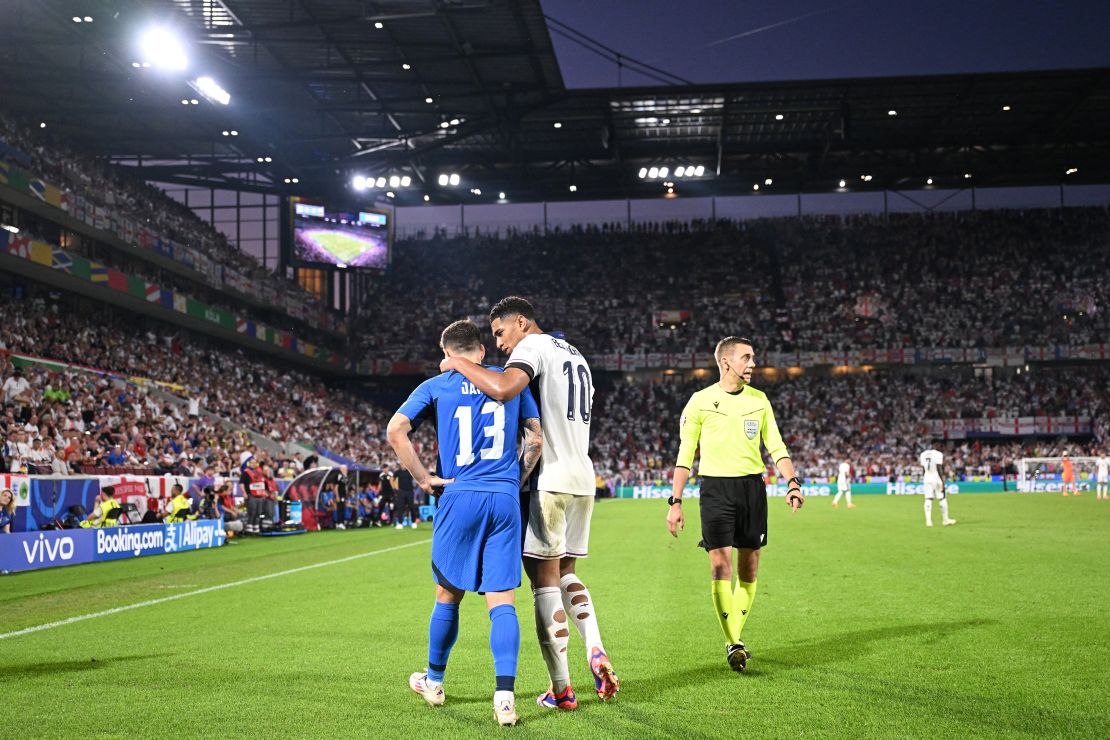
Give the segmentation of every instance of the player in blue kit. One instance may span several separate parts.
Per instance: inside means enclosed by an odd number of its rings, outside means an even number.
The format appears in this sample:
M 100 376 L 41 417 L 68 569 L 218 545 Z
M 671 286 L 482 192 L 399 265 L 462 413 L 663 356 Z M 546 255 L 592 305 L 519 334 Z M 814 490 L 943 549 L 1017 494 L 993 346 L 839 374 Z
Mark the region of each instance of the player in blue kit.
M 514 692 L 520 637 L 513 592 L 521 583 L 522 530 L 519 497 L 522 476 L 527 479 L 543 451 L 538 408 L 528 391 L 504 403 L 490 399 L 459 373 L 451 370 L 428 380 L 418 386 L 389 422 L 387 436 L 402 465 L 412 474 L 414 482 L 426 493 L 444 487 L 433 522 L 432 569 L 437 593 L 429 627 L 428 670 L 411 675 L 410 687 L 432 705 L 444 704 L 443 681 L 449 654 L 458 634 L 459 604 L 467 591 L 485 595 L 491 621 L 490 640 L 496 679 L 494 715 L 500 725 L 513 725 L 518 721 Z M 440 344 L 446 357 L 464 357 L 480 365 L 485 353 L 478 327 L 470 321 L 455 321 L 442 332 Z M 440 476 L 431 474 L 420 461 L 408 434 L 427 417 L 437 426 Z M 523 459 L 517 459 L 517 439 L 523 433 Z

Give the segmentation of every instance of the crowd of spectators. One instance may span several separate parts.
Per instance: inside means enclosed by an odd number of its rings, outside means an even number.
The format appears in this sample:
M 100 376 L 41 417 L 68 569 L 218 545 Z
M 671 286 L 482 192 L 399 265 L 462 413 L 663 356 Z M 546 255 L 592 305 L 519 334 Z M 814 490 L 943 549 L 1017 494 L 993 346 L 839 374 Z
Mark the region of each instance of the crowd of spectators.
M 131 174 L 127 168 L 110 166 L 101 160 L 81 154 L 49 134 L 49 130 L 24 125 L 16 119 L 0 113 L 0 146 L 0 157 L 26 168 L 52 185 L 84 197 L 90 202 L 106 207 L 115 215 L 141 224 L 160 236 L 195 249 L 219 266 L 231 269 L 243 275 L 251 285 L 271 287 L 279 296 L 293 295 L 299 300 L 315 303 L 315 299 L 296 284 L 279 276 L 264 266 L 255 258 L 230 243 L 226 236 L 212 225 L 198 217 L 190 208 L 172 198 L 156 187 Z
M 553 234 L 513 233 L 503 237 L 436 238 L 398 243 L 387 279 L 370 301 L 375 330 L 364 338 L 367 356 L 419 362 L 434 359 L 434 337 L 445 317 L 480 315 L 507 293 L 530 297 L 544 329 L 561 331 L 588 356 L 611 353 L 710 353 L 717 339 L 732 332 L 754 335 L 761 351 L 1029 346 L 1043 347 L 1104 341 L 1110 334 L 1110 209 L 1071 209 L 813 217 L 637 225 L 634 229 L 584 227 Z M 690 318 L 661 327 L 652 320 L 655 311 L 689 310 Z
M 360 398 L 324 384 L 319 378 L 298 370 L 269 364 L 238 349 L 228 349 L 161 328 L 140 329 L 126 319 L 107 310 L 89 314 L 63 309 L 57 304 L 38 298 L 28 301 L 0 300 L 0 311 L 7 317 L 0 329 L 0 349 L 74 363 L 105 372 L 55 371 L 38 364 L 19 373 L 6 362 L 0 377 L 5 387 L 4 432 L 22 424 L 29 450 L 37 437 L 45 450 L 52 447 L 51 469 L 75 471 L 123 462 L 123 465 L 183 474 L 196 469 L 199 462 L 215 462 L 223 471 L 234 468 L 237 454 L 252 445 L 244 430 L 256 431 L 289 452 L 288 458 L 273 461 L 278 469 L 296 468 L 295 442 L 321 448 L 371 468 L 392 463 L 393 454 L 384 438 L 387 412 Z M 8 459 L 32 464 L 22 447 L 12 447 L 19 452 Z M 435 446 L 426 430 L 416 438 L 421 445 Z M 149 383 L 115 380 L 105 373 L 155 382 Z M 229 421 L 234 431 L 227 431 L 212 415 Z M 22 434 L 18 440 L 7 435 L 4 443 L 22 444 Z
M 1076 455 L 1110 446 L 1110 368 L 1042 367 L 1031 373 L 976 377 L 971 369 L 954 368 L 941 375 L 879 372 L 832 375 L 811 373 L 770 382 L 757 378 L 752 384 L 769 394 L 782 432 L 797 467 L 810 479 L 833 479 L 840 461 L 849 461 L 857 477 L 914 475 L 919 472 L 917 457 L 927 444 L 940 444 L 951 470 L 961 477 L 1010 473 L 1013 460 L 1025 456 L 1054 456 L 1067 447 Z M 675 376 L 660 382 L 620 382 L 596 395 L 592 440 L 598 470 L 605 479 L 669 481 L 678 445 L 678 418 L 691 393 L 716 381 L 712 377 L 683 383 Z M 1092 416 L 1094 434 L 1080 441 L 1049 440 L 1037 442 L 930 439 L 925 420 L 1040 416 Z

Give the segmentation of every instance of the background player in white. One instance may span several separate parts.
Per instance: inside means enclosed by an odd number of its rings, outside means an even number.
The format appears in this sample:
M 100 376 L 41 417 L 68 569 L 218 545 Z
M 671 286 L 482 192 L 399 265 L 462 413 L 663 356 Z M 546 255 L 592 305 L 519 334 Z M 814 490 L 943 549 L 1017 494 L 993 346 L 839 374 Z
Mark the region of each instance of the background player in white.
M 441 371 L 456 370 L 492 399 L 506 402 L 531 383 L 539 406 L 543 435 L 543 450 L 538 470 L 538 491 L 530 497 L 523 560 L 534 590 L 537 634 L 552 683 L 551 689 L 536 700 L 543 707 L 571 710 L 578 706 L 570 681 L 566 653 L 569 636 L 567 620 L 575 624 L 584 641 L 596 691 L 603 701 L 614 698 L 620 685 L 603 645 L 591 594 L 575 573 L 577 558 L 586 557 L 595 492 L 593 465 L 588 453 L 593 384 L 588 364 L 574 346 L 543 332 L 535 322 L 533 306 L 523 298 L 512 296 L 503 299 L 490 310 L 490 325 L 498 348 L 510 355 L 504 372 L 499 373 L 458 357 L 448 358 L 440 364 Z
M 1110 479 L 1110 460 L 1104 451 L 1098 458 L 1096 462 L 1096 499 L 1110 500 L 1110 494 L 1108 494 L 1108 479 Z
M 837 493 L 832 504 L 832 508 L 838 508 L 840 499 L 843 495 L 846 499 L 848 509 L 855 508 L 851 498 L 851 467 L 849 462 L 845 460 L 840 463 L 838 467 L 837 484 Z
M 919 461 L 924 470 L 923 485 L 924 483 L 925 504 L 924 508 L 927 527 L 932 527 L 932 507 L 934 499 L 938 500 L 942 516 L 942 525 L 947 526 L 956 524 L 956 520 L 949 518 L 948 505 L 942 475 L 943 453 L 935 449 L 929 449 L 921 453 Z

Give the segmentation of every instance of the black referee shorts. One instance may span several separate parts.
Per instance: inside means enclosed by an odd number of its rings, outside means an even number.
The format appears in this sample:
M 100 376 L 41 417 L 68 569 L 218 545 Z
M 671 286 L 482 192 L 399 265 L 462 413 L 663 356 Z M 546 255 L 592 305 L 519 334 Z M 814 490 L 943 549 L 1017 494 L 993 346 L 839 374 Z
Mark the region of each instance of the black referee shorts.
M 699 506 L 701 515 L 702 539 L 699 546 L 707 550 L 728 547 L 759 549 L 767 544 L 767 496 L 765 482 L 760 474 L 737 477 L 702 477 Z

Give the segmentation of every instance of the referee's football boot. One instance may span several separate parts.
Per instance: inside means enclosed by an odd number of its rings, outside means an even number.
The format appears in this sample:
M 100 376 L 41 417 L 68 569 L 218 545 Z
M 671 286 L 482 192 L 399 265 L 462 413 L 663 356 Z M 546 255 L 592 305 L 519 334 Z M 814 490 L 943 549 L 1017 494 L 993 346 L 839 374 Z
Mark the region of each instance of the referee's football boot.
M 739 672 L 743 672 L 746 668 L 747 662 L 752 658 L 751 654 L 742 641 L 738 643 L 726 646 L 727 654 L 727 661 L 732 670 Z

